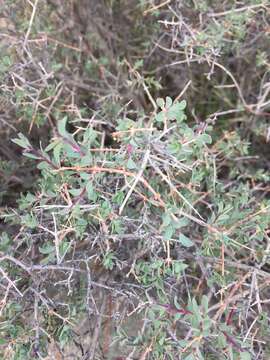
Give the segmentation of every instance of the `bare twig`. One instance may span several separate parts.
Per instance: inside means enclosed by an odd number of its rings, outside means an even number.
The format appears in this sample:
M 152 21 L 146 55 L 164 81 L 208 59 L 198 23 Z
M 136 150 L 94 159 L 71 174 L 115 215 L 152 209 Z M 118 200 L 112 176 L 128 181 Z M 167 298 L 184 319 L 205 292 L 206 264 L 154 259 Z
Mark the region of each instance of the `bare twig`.
M 237 13 L 245 11 L 248 11 L 256 9 L 261 8 L 267 9 L 264 3 L 260 3 L 262 4 L 256 4 L 242 7 L 238 8 L 236 8 L 221 12 L 217 13 L 209 13 L 208 16 L 211 17 L 219 17 L 228 15 L 233 13 Z
M 20 297 L 24 297 L 23 296 L 22 292 L 18 289 L 14 281 L 11 280 L 6 272 L 0 267 L 0 271 L 2 274 L 3 278 L 5 278 L 7 280 L 11 287 L 12 286 L 20 296 Z
M 128 200 L 135 188 L 137 184 L 140 180 L 147 165 L 147 163 L 149 159 L 150 154 L 150 150 L 147 150 L 143 159 L 141 167 L 138 173 L 135 178 L 133 183 L 128 192 L 119 210 L 119 214 L 120 216 Z
M 29 36 L 30 35 L 33 23 L 36 13 L 39 0 L 35 0 L 34 4 L 31 4 L 32 8 L 32 12 L 28 27 L 24 40 L 23 46 L 25 47 L 28 40 Z
M 166 6 L 167 5 L 171 2 L 171 0 L 167 0 L 163 2 L 158 5 L 152 7 L 144 11 L 143 15 L 145 16 L 146 15 L 159 9 L 162 7 Z
M 89 357 L 88 355 L 89 360 L 94 360 L 95 358 L 96 349 L 98 345 L 98 340 L 101 328 L 102 321 L 102 317 L 105 311 L 106 305 L 106 296 L 104 296 L 103 300 L 99 313 L 100 314 L 98 317 L 95 327 L 94 333 L 92 337 L 91 350 L 90 348 Z

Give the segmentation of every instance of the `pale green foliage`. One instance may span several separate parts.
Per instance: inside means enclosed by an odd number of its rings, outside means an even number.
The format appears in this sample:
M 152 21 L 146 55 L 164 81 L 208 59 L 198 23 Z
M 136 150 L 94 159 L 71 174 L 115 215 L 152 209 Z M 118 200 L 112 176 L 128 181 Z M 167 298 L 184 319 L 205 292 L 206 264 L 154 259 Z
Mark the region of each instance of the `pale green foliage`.
M 0 29 L 10 42 L 4 45 L 0 68 L 4 106 L 1 110 L 1 127 L 10 147 L 0 143 L 0 198 L 3 204 L 0 210 L 1 223 L 0 246 L 1 297 L 0 302 L 0 356 L 13 360 L 46 359 L 53 346 L 55 359 L 68 349 L 80 359 L 94 352 L 93 359 L 116 357 L 153 360 L 249 360 L 269 355 L 269 329 L 267 309 L 267 291 L 270 211 L 269 192 L 269 55 L 269 33 L 267 15 L 269 8 L 267 1 L 221 2 L 206 0 L 159 2 L 144 0 L 110 0 L 75 3 L 63 2 L 55 7 L 54 2 L 43 0 L 32 4 L 9 1 L 2 7 L 17 21 L 13 30 Z

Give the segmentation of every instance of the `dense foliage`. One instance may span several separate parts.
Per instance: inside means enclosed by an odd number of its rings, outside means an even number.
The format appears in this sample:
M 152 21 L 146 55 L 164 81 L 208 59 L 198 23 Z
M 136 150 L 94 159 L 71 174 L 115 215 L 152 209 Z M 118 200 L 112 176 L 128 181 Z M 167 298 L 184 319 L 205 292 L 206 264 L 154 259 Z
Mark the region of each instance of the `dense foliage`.
M 270 355 L 269 340 L 269 262 L 270 237 L 269 165 L 270 113 L 269 50 L 269 1 L 169 1 L 125 0 L 65 2 L 59 0 L 9 1 L 1 6 L 0 28 L 2 57 L 0 61 L 1 92 L 0 197 L 2 204 L 0 210 L 0 353 L 3 359 L 123 359 L 236 360 L 267 359 Z

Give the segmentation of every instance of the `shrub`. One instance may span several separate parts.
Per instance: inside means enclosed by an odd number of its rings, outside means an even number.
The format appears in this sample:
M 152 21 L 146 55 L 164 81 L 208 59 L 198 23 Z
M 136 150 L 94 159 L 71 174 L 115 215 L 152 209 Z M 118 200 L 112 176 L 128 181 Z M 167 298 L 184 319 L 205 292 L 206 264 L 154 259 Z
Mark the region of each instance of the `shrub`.
M 30 2 L 11 31 L 16 41 L 4 45 L 5 54 L 0 65 L 3 98 L 8 101 L 2 123 L 8 147 L 1 145 L 1 197 L 2 201 L 0 247 L 1 297 L 0 354 L 5 359 L 46 359 L 67 357 L 97 359 L 241 359 L 265 358 L 269 352 L 268 314 L 269 190 L 268 158 L 267 154 L 269 103 L 267 44 L 267 3 L 251 1 L 242 6 L 212 1 L 191 2 L 169 1 L 156 4 L 146 1 L 104 1 L 72 5 L 53 1 Z M 22 5 L 13 0 L 4 11 L 20 12 Z M 16 28 L 24 32 L 23 40 L 16 33 Z M 150 56 L 147 49 L 151 43 L 153 47 Z

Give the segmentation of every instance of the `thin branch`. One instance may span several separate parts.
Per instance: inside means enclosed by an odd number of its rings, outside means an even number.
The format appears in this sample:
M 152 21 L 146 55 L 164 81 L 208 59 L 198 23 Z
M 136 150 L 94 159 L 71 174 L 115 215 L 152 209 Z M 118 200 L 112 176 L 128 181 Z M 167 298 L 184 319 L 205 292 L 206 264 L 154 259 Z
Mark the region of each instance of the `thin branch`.
M 35 0 L 35 3 L 30 5 L 32 5 L 32 7 L 33 7 L 31 16 L 28 27 L 25 37 L 23 45 L 25 47 L 28 40 L 29 36 L 30 35 L 33 23 L 37 9 L 37 7 L 39 0 Z
M 0 271 L 2 274 L 3 278 L 5 278 L 8 282 L 16 291 L 20 296 L 21 297 L 23 297 L 23 295 L 19 289 L 17 287 L 14 281 L 13 281 L 9 278 L 7 273 L 0 267 Z
M 162 3 L 152 7 L 144 11 L 143 14 L 145 16 L 152 12 L 153 12 L 167 5 L 171 2 L 171 0 L 167 0 L 163 2 Z
M 149 148 L 146 152 L 142 162 L 141 168 L 136 176 L 134 181 L 127 194 L 119 210 L 119 215 L 121 215 L 127 202 L 135 188 L 137 184 L 140 180 L 147 165 L 147 163 L 149 159 L 150 153 L 150 151 Z
M 245 11 L 253 10 L 258 8 L 262 8 L 267 9 L 264 3 L 260 3 L 262 4 L 258 4 L 247 6 L 245 6 L 240 8 L 232 9 L 225 11 L 217 13 L 209 13 L 208 16 L 211 17 L 220 17 L 228 15 L 233 13 L 237 13 Z

